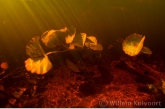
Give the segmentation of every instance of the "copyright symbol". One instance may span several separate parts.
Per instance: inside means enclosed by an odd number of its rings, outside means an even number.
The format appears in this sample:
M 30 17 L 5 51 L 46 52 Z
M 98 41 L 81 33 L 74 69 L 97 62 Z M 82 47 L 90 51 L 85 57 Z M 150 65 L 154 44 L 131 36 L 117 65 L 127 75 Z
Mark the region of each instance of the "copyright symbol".
M 99 106 L 103 108 L 107 107 L 108 103 L 109 102 L 105 99 L 101 99 L 99 102 Z

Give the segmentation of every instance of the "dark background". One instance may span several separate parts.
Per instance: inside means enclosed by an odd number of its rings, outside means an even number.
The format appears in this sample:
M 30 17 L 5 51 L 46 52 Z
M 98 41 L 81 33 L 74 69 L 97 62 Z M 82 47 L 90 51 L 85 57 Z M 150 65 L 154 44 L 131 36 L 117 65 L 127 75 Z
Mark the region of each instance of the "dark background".
M 77 32 L 84 32 L 88 35 L 92 35 L 97 37 L 99 42 L 103 44 L 106 50 L 107 46 L 119 38 L 124 38 L 128 36 L 133 33 L 136 33 L 147 36 L 145 40 L 144 45 L 150 48 L 154 52 L 152 53 L 157 53 L 164 57 L 165 38 L 165 0 L 0 0 L 0 61 L 13 61 L 18 62 L 23 60 L 27 58 L 25 51 L 25 47 L 27 43 L 32 37 L 37 36 L 41 36 L 43 32 L 52 29 L 60 29 L 69 26 L 73 25 L 77 28 Z

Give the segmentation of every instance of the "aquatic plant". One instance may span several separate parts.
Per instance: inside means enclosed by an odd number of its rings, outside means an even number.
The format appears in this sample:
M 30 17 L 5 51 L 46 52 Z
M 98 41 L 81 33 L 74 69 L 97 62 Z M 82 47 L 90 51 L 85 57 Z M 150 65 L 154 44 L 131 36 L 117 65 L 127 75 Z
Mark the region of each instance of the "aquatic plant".
M 92 36 L 87 37 L 86 33 L 82 33 L 76 34 L 76 28 L 72 26 L 68 28 L 65 28 L 58 30 L 50 30 L 45 32 L 40 36 L 42 37 L 36 36 L 38 37 L 33 37 L 29 42 L 26 47 L 26 54 L 31 58 L 28 58 L 25 62 L 25 64 L 26 70 L 32 72 L 30 73 L 44 74 L 48 72 L 52 67 L 52 64 L 49 59 L 48 55 L 51 54 L 60 52 L 64 52 L 70 50 L 74 50 L 76 46 L 76 48 L 83 48 L 85 44 L 86 47 L 96 51 L 100 51 L 103 49 L 102 45 L 97 43 L 97 41 L 96 37 Z M 52 51 L 46 53 L 41 45 L 42 42 L 44 44 L 42 45 L 48 48 L 54 48 L 58 46 L 61 46 L 65 49 Z M 88 41 L 85 40 L 88 39 Z
M 41 37 L 35 37 L 31 39 L 31 40 L 26 47 L 26 52 L 28 56 L 29 54 L 30 58 L 29 57 L 26 61 L 25 59 L 25 64 L 26 70 L 32 72 L 30 73 L 44 74 L 48 72 L 52 67 L 52 64 L 49 59 L 48 56 L 50 54 L 60 52 L 64 52 L 68 50 L 60 51 L 54 51 L 46 53 L 45 52 L 39 42 L 40 38 Z
M 45 52 L 41 46 L 39 42 L 40 37 L 36 37 L 32 38 L 26 47 L 26 52 L 28 56 L 29 54 L 30 58 L 28 58 L 25 62 L 25 64 L 26 70 L 32 72 L 30 73 L 44 74 L 52 68 L 52 65 L 50 61 L 45 53 Z
M 133 33 L 135 34 L 132 34 L 125 39 L 122 44 L 122 48 L 125 53 L 126 54 L 130 56 L 135 56 L 139 54 L 140 52 L 143 53 L 148 54 L 152 54 L 152 51 L 147 47 L 143 47 L 144 39 L 145 41 L 145 36 L 143 36 L 139 34 Z
M 103 46 L 100 44 L 98 42 L 95 36 L 88 36 L 86 41 L 85 44 L 86 47 L 91 49 L 95 51 L 102 51 L 103 50 Z

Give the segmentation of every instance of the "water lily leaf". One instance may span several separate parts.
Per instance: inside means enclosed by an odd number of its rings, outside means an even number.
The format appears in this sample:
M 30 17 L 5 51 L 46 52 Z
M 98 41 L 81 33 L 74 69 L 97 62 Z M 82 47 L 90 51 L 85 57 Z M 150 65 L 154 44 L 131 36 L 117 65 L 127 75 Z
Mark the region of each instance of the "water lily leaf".
M 141 50 L 142 53 L 148 54 L 152 54 L 152 51 L 147 47 L 143 47 Z
M 85 46 L 89 47 L 93 45 L 97 45 L 97 41 L 96 37 L 92 36 L 88 36 L 86 41 Z
M 67 36 L 65 39 L 66 43 L 68 44 L 73 42 L 74 36 Z
M 57 30 L 50 30 L 45 32 L 44 32 L 41 37 L 42 42 L 46 45 L 44 46 L 50 47 L 48 48 L 53 48 L 54 47 L 60 43 L 60 41 L 58 37 L 58 32 L 61 32 Z
M 74 46 L 83 47 L 86 40 L 86 33 L 79 33 L 81 34 L 76 34 L 76 36 L 74 38 L 72 44 L 73 42 Z
M 26 46 L 26 54 L 32 58 L 35 58 L 38 57 L 36 58 L 40 57 L 44 57 L 45 52 L 44 51 L 41 46 L 39 42 L 40 38 L 38 35 L 37 37 L 33 37 Z
M 25 62 L 25 64 L 26 70 L 32 72 L 30 73 L 44 74 L 46 73 L 52 68 L 52 64 L 49 59 L 48 56 L 45 55 L 44 58 L 28 58 Z
M 138 55 L 141 50 L 142 49 L 145 38 L 146 37 L 135 33 L 133 34 L 132 34 L 125 39 L 122 44 L 123 50 L 125 53 L 126 54 L 130 56 L 134 56 Z
M 76 29 L 76 28 L 72 26 L 68 28 L 66 27 L 62 29 L 58 30 L 52 30 L 54 29 L 50 30 L 49 30 L 43 33 L 41 37 L 41 40 L 45 45 L 46 46 L 50 48 L 56 47 L 57 45 L 61 43 L 61 40 L 64 36 L 65 38 L 65 40 L 67 44 L 72 42 L 74 37 L 75 37 Z
M 94 45 L 90 46 L 90 50 L 91 49 L 95 51 L 102 51 L 103 50 L 103 46 L 100 44 L 96 44 L 98 45 Z
M 67 44 L 72 43 L 76 33 L 76 28 L 74 26 L 70 26 L 72 27 L 67 28 L 66 33 L 68 35 L 65 36 L 65 40 Z
M 36 37 L 32 38 L 26 47 L 26 52 L 28 56 L 29 54 L 30 58 L 29 57 L 26 61 L 25 59 L 25 64 L 26 70 L 32 72 L 30 73 L 44 74 L 48 72 L 52 67 L 52 64 L 49 59 L 47 55 L 54 53 L 63 52 L 67 51 L 68 50 L 60 51 L 53 51 L 46 53 L 45 52 L 39 42 L 40 38 L 41 37 Z

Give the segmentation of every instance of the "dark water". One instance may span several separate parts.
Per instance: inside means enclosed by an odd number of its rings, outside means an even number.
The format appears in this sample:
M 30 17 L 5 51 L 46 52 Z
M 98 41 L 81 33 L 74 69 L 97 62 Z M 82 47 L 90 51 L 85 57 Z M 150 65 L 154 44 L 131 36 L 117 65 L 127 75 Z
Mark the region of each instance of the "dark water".
M 113 42 L 118 38 L 124 38 L 129 35 L 136 32 L 136 33 L 147 36 L 145 41 L 144 45 L 149 47 L 154 53 L 158 53 L 164 56 L 165 40 L 165 0 L 0 0 L 0 62 L 5 60 L 10 61 L 15 61 L 22 60 L 26 59 L 25 46 L 30 39 L 35 36 L 41 36 L 43 32 L 47 30 L 54 29 L 59 29 L 64 27 L 73 25 L 77 28 L 77 32 L 84 32 L 88 35 L 93 35 L 97 37 L 99 42 L 106 46 Z

